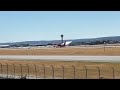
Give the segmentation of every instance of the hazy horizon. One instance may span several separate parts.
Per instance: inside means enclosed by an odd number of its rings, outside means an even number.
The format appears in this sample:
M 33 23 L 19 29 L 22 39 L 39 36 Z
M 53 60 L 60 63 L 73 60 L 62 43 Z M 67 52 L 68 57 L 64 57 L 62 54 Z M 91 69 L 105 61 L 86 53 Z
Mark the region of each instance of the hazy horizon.
M 40 41 L 47 40 L 45 41 L 54 40 L 60 40 L 60 35 L 63 34 L 65 40 L 74 39 L 80 39 L 95 38 L 113 36 L 120 36 L 120 24 L 119 26 L 120 20 L 120 11 L 0 11 L 0 43 L 12 42 L 31 41 Z

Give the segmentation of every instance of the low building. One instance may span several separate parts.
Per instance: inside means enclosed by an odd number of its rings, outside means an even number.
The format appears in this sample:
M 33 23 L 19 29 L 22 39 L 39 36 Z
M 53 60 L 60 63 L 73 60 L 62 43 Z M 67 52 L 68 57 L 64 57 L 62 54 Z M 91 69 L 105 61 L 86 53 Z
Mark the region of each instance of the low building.
M 10 46 L 8 45 L 0 45 L 0 48 L 8 48 Z

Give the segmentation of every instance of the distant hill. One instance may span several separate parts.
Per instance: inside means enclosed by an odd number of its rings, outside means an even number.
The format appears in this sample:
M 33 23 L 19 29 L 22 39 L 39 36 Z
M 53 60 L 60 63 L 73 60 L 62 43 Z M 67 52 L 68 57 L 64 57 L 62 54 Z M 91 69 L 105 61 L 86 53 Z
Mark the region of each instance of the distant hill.
M 78 39 L 64 40 L 65 41 L 72 41 L 72 43 L 77 42 L 86 42 L 84 43 L 90 42 L 101 41 L 105 40 L 104 41 L 108 40 L 113 41 L 119 41 L 120 43 L 120 36 L 111 36 L 109 37 L 103 37 L 97 38 L 83 39 Z M 7 45 L 20 44 L 24 44 L 35 45 L 39 44 L 40 45 L 46 45 L 50 43 L 58 44 L 62 42 L 59 40 L 51 40 L 49 41 L 25 41 L 21 42 L 7 43 L 0 43 L 0 45 Z
M 115 41 L 120 41 L 120 36 L 113 36 L 109 37 L 104 37 L 96 38 L 84 39 L 76 39 L 72 41 L 75 42 L 83 42 L 96 41 L 101 41 L 106 40 L 104 41 L 108 40 Z

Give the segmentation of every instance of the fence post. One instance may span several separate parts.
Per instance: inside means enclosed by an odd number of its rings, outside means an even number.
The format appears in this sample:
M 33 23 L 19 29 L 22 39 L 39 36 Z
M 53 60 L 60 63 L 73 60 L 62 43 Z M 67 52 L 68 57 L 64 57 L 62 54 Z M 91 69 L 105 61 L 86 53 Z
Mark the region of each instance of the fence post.
M 84 66 L 86 73 L 86 80 L 87 78 L 87 68 L 88 67 Z
M 37 69 L 35 64 L 34 63 L 35 68 L 36 78 L 37 80 Z
M 44 68 L 44 80 L 46 78 L 45 75 L 45 66 L 46 65 L 42 64 Z
M 14 79 L 15 77 L 15 65 L 13 63 L 14 69 Z
M 115 79 L 114 70 L 113 66 L 112 68 L 113 72 L 113 79 Z
M 76 66 L 72 65 L 74 72 L 74 80 L 75 78 L 75 67 Z
M 3 76 L 2 65 L 0 62 L 1 68 L 1 72 L 3 78 Z
M 51 65 L 53 73 L 53 80 L 54 78 L 54 67 Z
M 100 69 L 97 65 L 97 67 L 99 75 L 98 73 L 99 76 L 99 80 L 100 78 Z
M 29 78 L 29 66 L 30 65 L 26 64 L 28 68 L 28 80 Z
M 64 66 L 61 65 L 63 69 L 63 80 L 64 78 Z
M 6 62 L 7 68 L 7 79 L 8 77 L 8 64 Z
M 21 79 L 22 77 L 22 65 L 20 63 L 21 69 Z

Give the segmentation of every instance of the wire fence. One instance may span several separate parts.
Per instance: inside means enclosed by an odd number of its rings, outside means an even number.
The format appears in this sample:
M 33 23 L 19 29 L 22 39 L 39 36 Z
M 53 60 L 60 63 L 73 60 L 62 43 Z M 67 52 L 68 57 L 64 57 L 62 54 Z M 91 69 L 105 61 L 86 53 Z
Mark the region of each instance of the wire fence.
M 120 77 L 120 71 L 117 70 L 113 67 L 105 68 L 101 66 L 102 67 L 98 66 L 83 66 L 77 67 L 73 65 L 71 66 L 65 66 L 61 65 L 58 67 L 51 65 L 47 66 L 49 65 L 45 65 L 43 64 L 39 65 L 39 66 L 35 64 L 31 65 L 27 64 L 20 64 L 14 65 L 16 64 L 10 64 L 6 63 L 4 64 L 0 63 L 0 79 L 119 79 Z

